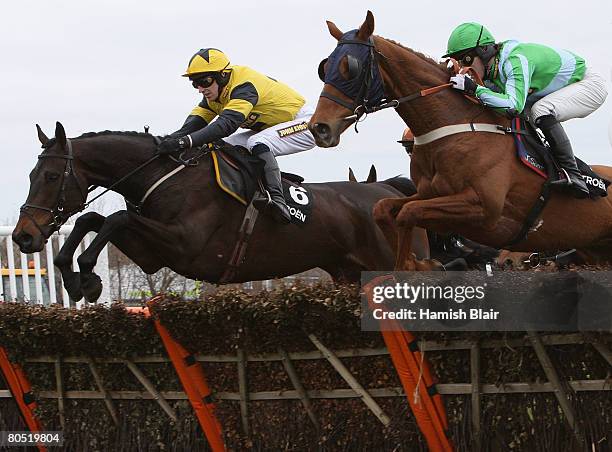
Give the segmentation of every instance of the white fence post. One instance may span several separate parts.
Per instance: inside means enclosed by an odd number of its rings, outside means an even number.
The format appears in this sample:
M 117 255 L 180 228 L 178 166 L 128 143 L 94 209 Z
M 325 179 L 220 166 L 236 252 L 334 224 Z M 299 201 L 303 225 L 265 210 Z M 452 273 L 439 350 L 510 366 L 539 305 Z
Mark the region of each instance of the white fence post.
M 53 264 L 53 260 L 55 256 L 53 242 L 57 240 L 58 250 L 63 246 L 66 237 L 72 232 L 73 226 L 66 225 L 50 237 L 45 247 L 46 262 L 46 268 L 42 268 L 40 252 L 32 255 L 20 254 L 20 267 L 16 267 L 14 253 L 16 249 L 11 236 L 14 226 L 0 226 L 0 247 L 4 239 L 7 256 L 6 263 L 0 258 L 0 267 L 2 271 L 0 278 L 0 301 L 26 301 L 40 304 L 61 303 L 65 307 L 70 307 L 69 297 L 62 284 L 61 297 L 57 293 L 55 282 L 56 273 Z M 110 273 L 108 265 L 108 250 L 106 246 L 101 253 L 94 270 L 102 278 L 103 290 L 98 303 L 110 305 L 111 301 L 110 290 Z M 73 268 L 78 271 L 76 260 L 78 256 L 91 242 L 93 235 L 88 235 L 78 247 L 73 262 Z M 77 308 L 81 307 L 84 303 L 79 301 Z M 33 262 L 33 268 L 29 268 L 31 259 Z
M 109 307 L 111 303 L 110 284 L 110 271 L 108 259 L 108 248 L 106 245 L 101 252 L 98 258 L 96 265 L 94 269 L 95 273 L 99 275 L 102 281 L 102 292 L 98 301 L 99 304 L 103 304 Z

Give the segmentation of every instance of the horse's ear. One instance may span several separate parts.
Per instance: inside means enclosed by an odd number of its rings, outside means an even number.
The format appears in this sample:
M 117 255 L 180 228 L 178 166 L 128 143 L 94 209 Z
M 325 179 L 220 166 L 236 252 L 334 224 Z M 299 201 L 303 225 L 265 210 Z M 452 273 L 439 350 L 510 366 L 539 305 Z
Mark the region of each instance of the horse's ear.
M 374 165 L 372 165 L 370 169 L 368 177 L 366 181 L 366 183 L 372 183 L 377 181 L 377 174 L 376 169 Z
M 63 126 L 60 122 L 56 122 L 55 136 L 57 143 L 61 146 L 59 147 L 65 148 L 66 146 L 66 136 L 65 131 Z
M 374 17 L 371 11 L 367 10 L 366 18 L 364 22 L 360 27 L 357 34 L 357 38 L 366 42 L 374 32 Z
M 348 177 L 349 181 L 353 182 L 357 182 L 356 178 L 353 171 L 351 167 L 349 167 L 349 175 Z
M 40 126 L 37 123 L 36 126 L 38 138 L 41 143 L 43 147 L 48 143 L 49 139 L 42 130 Z
M 341 38 L 344 34 L 334 23 L 330 21 L 326 21 L 330 33 L 336 40 L 340 40 Z

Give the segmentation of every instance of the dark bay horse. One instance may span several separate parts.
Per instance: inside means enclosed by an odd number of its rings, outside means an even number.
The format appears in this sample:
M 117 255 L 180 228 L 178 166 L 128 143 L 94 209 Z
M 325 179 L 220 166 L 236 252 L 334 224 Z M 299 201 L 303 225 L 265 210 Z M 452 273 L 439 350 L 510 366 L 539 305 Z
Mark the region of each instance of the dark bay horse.
M 517 236 L 541 191 L 543 179 L 520 163 L 516 156 L 513 136 L 501 133 L 469 132 L 456 133 L 419 145 L 419 137 L 445 126 L 475 122 L 504 126 L 510 126 L 510 119 L 497 114 L 492 110 L 471 102 L 456 90 L 445 87 L 430 95 L 427 89 L 447 84 L 450 75 L 446 65 L 385 38 L 373 35 L 375 21 L 370 11 L 358 30 L 344 34 L 331 22 L 327 22 L 331 35 L 339 41 L 337 49 L 345 45 L 351 45 L 340 61 L 332 64 L 322 62 L 320 69 L 326 81 L 314 115 L 309 125 L 319 147 L 330 147 L 338 144 L 341 133 L 362 116 L 365 110 L 364 100 L 375 98 L 376 80 L 362 76 L 364 67 L 368 75 L 378 73 L 386 101 L 408 98 L 401 102 L 391 104 L 413 132 L 417 139 L 410 163 L 410 174 L 417 187 L 418 193 L 407 198 L 383 200 L 375 206 L 374 216 L 388 239 L 398 251 L 395 268 L 411 270 L 418 267 L 409 240 L 416 226 L 440 232 L 454 232 L 473 240 L 497 248 L 505 248 Z M 593 261 L 608 262 L 612 260 L 612 197 L 579 200 L 554 192 L 534 228 L 522 241 L 508 248 L 517 251 L 547 251 L 577 249 Z M 594 171 L 612 181 L 612 167 L 594 166 Z M 336 77 L 335 86 L 328 82 L 328 75 Z M 345 87 L 344 92 L 336 86 Z M 346 92 L 356 93 L 350 97 Z
M 101 281 L 92 271 L 100 251 L 110 241 L 147 273 L 153 273 L 165 266 L 187 277 L 212 282 L 219 282 L 237 241 L 238 230 L 246 208 L 216 187 L 212 159 L 206 154 L 197 167 L 189 167 L 168 179 L 151 193 L 139 214 L 132 210 L 121 210 L 106 217 L 94 212 L 84 214 L 77 219 L 73 230 L 55 260 L 71 298 L 95 301 L 101 292 Z M 392 180 L 387 183 L 357 184 L 350 182 L 303 184 L 312 192 L 314 204 L 309 222 L 302 226 L 277 224 L 266 215 L 260 215 L 254 228 L 244 262 L 230 282 L 240 282 L 286 276 L 317 267 L 324 269 L 336 280 L 358 281 L 362 270 L 387 270 L 393 267 L 394 254 L 372 217 L 372 208 L 378 200 L 414 193 L 414 187 L 402 193 L 402 185 Z M 80 211 L 86 202 L 88 190 L 91 186 L 108 187 L 154 156 L 156 145 L 152 135 L 133 132 L 111 132 L 89 133 L 74 139 L 67 139 L 63 126 L 58 122 L 54 138 L 48 139 L 38 127 L 39 138 L 44 149 L 30 175 L 30 190 L 12 237 L 24 254 L 40 251 L 51 234 L 72 215 Z M 168 157 L 160 157 L 113 189 L 127 200 L 138 201 L 153 183 L 180 165 Z M 99 233 L 78 259 L 80 273 L 73 272 L 71 265 L 78 243 L 90 230 Z M 421 258 L 428 258 L 427 232 L 421 230 L 416 244 Z

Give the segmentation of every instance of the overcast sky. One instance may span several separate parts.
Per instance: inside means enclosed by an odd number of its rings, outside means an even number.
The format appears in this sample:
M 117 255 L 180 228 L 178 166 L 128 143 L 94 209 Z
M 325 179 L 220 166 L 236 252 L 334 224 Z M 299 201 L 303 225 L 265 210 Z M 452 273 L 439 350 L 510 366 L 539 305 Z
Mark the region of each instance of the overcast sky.
M 199 99 L 191 85 L 181 76 L 191 55 L 204 46 L 223 49 L 234 64 L 247 65 L 291 85 L 315 105 L 322 86 L 315 71 L 320 60 L 331 52 L 335 43 L 325 24 L 326 18 L 335 22 L 343 32 L 360 26 L 368 8 L 374 12 L 376 34 L 393 39 L 438 59 L 444 53 L 449 32 L 461 22 L 479 21 L 486 25 L 499 42 L 510 38 L 564 47 L 586 58 L 588 66 L 604 74 L 610 90 L 612 59 L 612 6 L 609 1 L 570 1 L 542 2 L 517 0 L 490 3 L 409 1 L 382 2 L 313 0 L 298 2 L 265 0 L 249 1 L 118 1 L 90 2 L 81 0 L 25 1 L 4 3 L 0 19 L 0 131 L 2 159 L 0 223 L 13 224 L 28 191 L 28 175 L 40 150 L 34 126 L 37 122 L 52 137 L 56 120 L 62 121 L 70 138 L 89 131 L 112 130 L 142 130 L 146 123 L 153 133 L 161 135 L 176 130 Z M 352 129 L 344 133 L 339 148 L 314 150 L 278 159 L 283 170 L 301 174 L 309 181 L 345 180 L 349 164 L 361 179 L 374 162 L 381 178 L 408 172 L 409 161 L 397 142 L 405 125 L 392 109 L 369 117 L 356 135 Z M 612 149 L 608 137 L 612 116 L 612 95 L 602 107 L 588 118 L 566 122 L 576 153 L 590 163 L 612 164 Z

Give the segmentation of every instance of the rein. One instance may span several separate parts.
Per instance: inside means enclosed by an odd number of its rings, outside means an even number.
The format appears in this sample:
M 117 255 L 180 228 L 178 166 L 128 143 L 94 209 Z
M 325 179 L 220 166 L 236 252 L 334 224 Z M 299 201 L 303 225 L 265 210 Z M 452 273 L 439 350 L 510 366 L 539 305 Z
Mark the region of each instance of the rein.
M 344 118 L 346 120 L 351 120 L 358 121 L 365 113 L 365 115 L 389 108 L 398 108 L 401 103 L 409 102 L 416 99 L 440 92 L 445 89 L 453 86 L 452 82 L 440 85 L 418 91 L 409 95 L 401 97 L 400 98 L 382 102 L 374 107 L 368 107 L 364 104 L 360 105 L 355 109 L 353 114 Z M 328 96 L 323 96 L 323 92 L 321 96 L 331 98 Z

